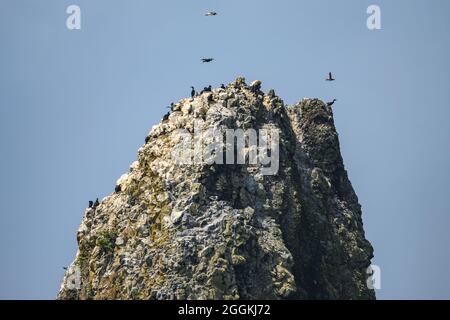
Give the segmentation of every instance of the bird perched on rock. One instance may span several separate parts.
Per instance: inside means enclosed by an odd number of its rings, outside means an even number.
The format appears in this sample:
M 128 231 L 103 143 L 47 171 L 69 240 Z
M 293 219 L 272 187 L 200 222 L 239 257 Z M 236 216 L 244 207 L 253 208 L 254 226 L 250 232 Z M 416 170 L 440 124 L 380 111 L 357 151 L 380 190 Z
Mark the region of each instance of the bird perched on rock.
M 213 61 L 215 59 L 213 58 L 203 58 L 200 60 L 204 63 L 208 63 Z
M 329 72 L 328 77 L 327 76 L 326 81 L 335 81 L 335 77 L 334 79 L 333 76 L 331 72 Z
M 217 14 L 217 12 L 211 11 L 209 12 L 208 12 L 204 15 L 207 16 L 216 16 Z
M 206 92 L 211 92 L 212 91 L 212 87 L 210 84 L 208 87 L 204 87 L 204 88 L 201 92 L 200 94 L 202 94 Z
M 170 106 L 166 107 L 168 108 L 172 111 L 173 111 L 175 106 L 174 103 L 171 103 Z
M 328 105 L 326 106 L 332 106 L 337 100 L 338 99 L 333 99 L 333 101 L 325 103 Z
M 89 205 L 88 208 L 92 208 L 94 204 L 94 202 L 93 201 L 89 201 Z
M 191 88 L 192 89 L 191 92 L 191 98 L 194 98 L 196 93 L 195 89 L 192 85 Z
M 150 136 L 146 136 L 145 140 L 145 144 L 147 144 L 150 140 Z
M 121 192 L 121 186 L 120 185 L 116 185 L 115 190 L 116 194 L 117 193 Z
M 93 209 L 94 208 L 98 207 L 100 203 L 99 204 L 99 200 L 98 197 L 93 205 Z
M 167 112 L 163 117 L 163 121 L 165 121 L 169 119 L 170 113 L 171 112 Z
M 267 94 L 268 97 L 272 99 L 273 98 L 276 96 L 275 91 L 274 89 L 270 89 Z
M 220 88 L 222 89 L 226 89 L 225 85 L 223 84 L 221 84 Z

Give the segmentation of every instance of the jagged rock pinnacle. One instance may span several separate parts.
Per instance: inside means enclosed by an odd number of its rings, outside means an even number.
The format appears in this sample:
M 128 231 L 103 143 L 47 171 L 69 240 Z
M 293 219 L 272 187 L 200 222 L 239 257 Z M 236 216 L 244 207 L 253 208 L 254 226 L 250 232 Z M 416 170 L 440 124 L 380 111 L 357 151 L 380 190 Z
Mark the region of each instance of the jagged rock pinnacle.
M 77 235 L 79 248 L 74 261 L 67 271 L 58 295 L 58 299 L 375 299 L 374 291 L 366 287 L 367 269 L 374 251 L 364 236 L 360 205 L 345 171 L 331 108 L 318 99 L 306 99 L 288 108 L 272 89 L 267 95 L 260 90 L 261 81 L 246 85 L 244 78 L 238 78 L 232 84 L 175 103 L 172 112 L 160 123 L 152 128 L 129 171 L 119 178 L 115 192 L 100 201 L 98 206 L 87 209 Z M 220 164 L 207 157 L 194 162 L 198 154 L 192 151 L 192 163 L 180 164 L 174 161 L 174 149 L 187 133 L 195 133 L 196 129 L 225 128 L 232 129 L 278 130 L 279 134 L 278 167 L 274 174 L 266 174 L 268 163 Z M 216 137 L 203 134 L 206 140 Z M 188 146 L 196 144 L 195 139 Z

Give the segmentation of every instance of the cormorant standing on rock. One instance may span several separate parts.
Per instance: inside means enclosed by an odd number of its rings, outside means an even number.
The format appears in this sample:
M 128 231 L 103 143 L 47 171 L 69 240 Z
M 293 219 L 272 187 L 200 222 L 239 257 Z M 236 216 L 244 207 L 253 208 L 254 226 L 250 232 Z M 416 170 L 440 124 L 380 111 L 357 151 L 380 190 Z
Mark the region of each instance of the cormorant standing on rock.
M 115 190 L 116 194 L 117 193 L 121 192 L 121 186 L 120 185 L 116 185 Z
M 150 140 L 150 136 L 146 136 L 145 140 L 145 144 L 147 144 Z
M 169 112 L 165 114 L 163 118 L 163 121 L 165 121 L 169 119 L 170 112 Z
M 206 92 L 211 92 L 212 91 L 212 87 L 210 84 L 208 87 L 204 87 L 204 88 L 201 92 L 200 94 L 202 94 Z
M 94 204 L 93 201 L 89 201 L 89 205 L 88 208 L 92 208 Z
M 331 107 L 337 100 L 338 99 L 333 99 L 333 101 L 325 103 L 327 104 L 327 106 Z
M 100 203 L 99 204 L 99 199 L 97 198 L 93 206 L 94 208 L 98 207 Z
M 223 84 L 221 84 L 220 88 L 222 89 L 226 89 L 225 85 Z
M 191 92 L 191 98 L 194 98 L 196 93 L 195 89 L 192 85 L 191 88 L 192 89 Z

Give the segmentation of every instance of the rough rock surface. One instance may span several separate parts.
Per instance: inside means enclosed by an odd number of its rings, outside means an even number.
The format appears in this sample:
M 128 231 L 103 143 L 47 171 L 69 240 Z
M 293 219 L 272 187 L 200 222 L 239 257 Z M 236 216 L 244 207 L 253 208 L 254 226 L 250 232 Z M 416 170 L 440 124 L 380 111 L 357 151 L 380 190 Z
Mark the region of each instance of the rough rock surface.
M 374 299 L 374 292 L 366 287 L 367 269 L 374 251 L 364 236 L 360 205 L 344 168 L 331 108 L 318 99 L 305 99 L 289 107 L 272 90 L 265 94 L 259 89 L 260 82 L 249 87 L 241 77 L 223 89 L 215 89 L 190 99 L 183 99 L 174 106 L 170 116 L 152 129 L 145 145 L 139 149 L 138 158 L 118 181 L 116 192 L 105 198 L 94 208 L 87 209 L 77 235 L 79 248 L 74 261 L 68 269 L 58 295 L 58 299 Z M 204 126 L 225 125 L 229 128 L 278 128 L 280 133 L 279 168 L 277 175 L 261 175 L 261 165 L 229 165 L 211 164 L 176 165 L 171 158 L 171 150 L 180 138 L 177 129 L 182 128 L 193 129 L 194 119 L 201 119 Z

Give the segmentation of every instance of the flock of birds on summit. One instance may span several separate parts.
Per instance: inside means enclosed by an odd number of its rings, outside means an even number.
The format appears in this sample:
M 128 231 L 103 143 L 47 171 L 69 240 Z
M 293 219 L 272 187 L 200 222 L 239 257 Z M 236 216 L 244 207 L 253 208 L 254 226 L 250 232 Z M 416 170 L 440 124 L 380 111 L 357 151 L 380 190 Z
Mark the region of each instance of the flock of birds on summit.
M 198 93 L 192 85 L 191 88 L 191 99 L 206 92 L 212 92 L 212 87 L 210 84 Z M 100 203 L 98 197 L 95 202 L 93 201 L 89 201 L 89 208 L 96 208 Z M 171 110 L 164 115 L 163 120 L 167 120 L 169 118 L 170 114 L 174 107 L 174 103 L 167 107 Z M 324 80 L 331 82 L 336 80 L 331 72 L 329 72 L 327 78 Z M 214 58 L 202 58 L 201 61 L 203 63 L 210 63 L 214 61 Z M 211 11 L 204 14 L 209 17 L 218 15 L 218 13 L 214 11 Z M 334 99 L 331 101 L 325 104 L 330 107 L 338 100 Z M 115 192 L 120 192 L 120 186 L 116 186 Z M 226 88 L 224 84 L 221 84 L 220 88 L 224 89 Z M 148 142 L 149 137 L 147 135 L 145 143 L 149 143 Z

